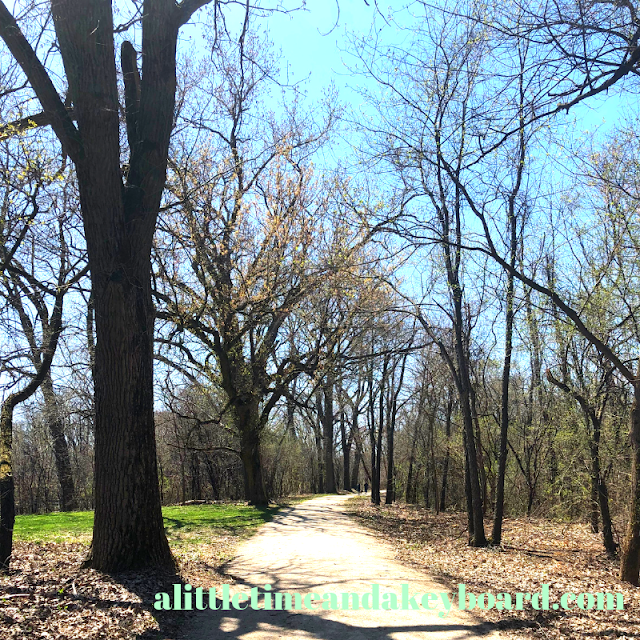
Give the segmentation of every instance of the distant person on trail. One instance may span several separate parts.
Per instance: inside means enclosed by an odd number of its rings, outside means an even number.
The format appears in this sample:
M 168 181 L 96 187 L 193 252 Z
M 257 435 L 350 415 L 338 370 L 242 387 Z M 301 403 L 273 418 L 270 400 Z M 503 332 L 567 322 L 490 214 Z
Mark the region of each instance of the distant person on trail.
M 361 493 L 361 485 L 359 482 L 357 485 L 357 489 L 358 493 Z
M 364 484 L 364 492 L 367 493 L 368 491 L 368 484 L 366 481 Z

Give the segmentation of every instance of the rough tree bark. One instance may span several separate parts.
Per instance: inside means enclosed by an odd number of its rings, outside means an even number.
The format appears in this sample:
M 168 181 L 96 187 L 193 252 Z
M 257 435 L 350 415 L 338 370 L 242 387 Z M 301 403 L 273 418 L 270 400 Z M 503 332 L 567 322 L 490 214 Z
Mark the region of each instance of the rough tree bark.
M 94 535 L 88 563 L 97 569 L 111 572 L 146 565 L 175 566 L 163 528 L 157 469 L 153 409 L 153 342 L 154 312 L 151 296 L 151 247 L 165 181 L 168 151 L 174 113 L 176 81 L 176 51 L 178 30 L 208 0 L 145 0 L 142 9 L 142 75 L 138 74 L 135 48 L 128 42 L 123 43 L 121 53 L 130 156 L 129 169 L 124 185 L 120 163 L 120 137 L 118 87 L 114 41 L 113 9 L 111 0 L 51 0 L 51 10 L 77 127 L 73 122 L 49 76 L 4 4 L 0 2 L 0 35 L 25 74 L 65 151 L 75 164 L 91 275 L 95 314 L 96 342 L 94 377 L 96 418 L 95 425 L 95 506 Z
M 258 400 L 254 397 L 253 401 L 239 405 L 233 405 L 232 410 L 236 426 L 240 433 L 240 448 L 243 465 L 245 484 L 245 497 L 251 505 L 262 506 L 267 506 L 269 502 L 262 470 L 261 453 L 260 446 L 262 429 L 259 424 L 260 416 Z

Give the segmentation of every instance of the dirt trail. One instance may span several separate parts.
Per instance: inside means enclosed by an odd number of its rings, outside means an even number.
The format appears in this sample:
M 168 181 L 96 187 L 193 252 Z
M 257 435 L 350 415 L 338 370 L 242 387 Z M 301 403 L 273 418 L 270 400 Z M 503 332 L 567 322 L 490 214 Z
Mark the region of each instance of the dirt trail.
M 239 548 L 239 554 L 226 566 L 226 572 L 234 582 L 230 592 L 249 592 L 252 587 L 259 587 L 261 594 L 266 583 L 275 591 L 305 594 L 313 592 L 317 594 L 351 592 L 361 594 L 371 591 L 371 584 L 380 584 L 380 593 L 395 592 L 401 605 L 401 585 L 407 582 L 411 594 L 447 592 L 447 588 L 427 575 L 396 561 L 391 547 L 355 523 L 345 514 L 345 501 L 350 496 L 327 496 L 313 499 L 282 511 Z M 441 603 L 436 611 L 370 610 L 271 611 L 255 610 L 204 611 L 196 614 L 183 631 L 185 640 L 269 640 L 281 639 L 364 640 L 450 640 L 480 637 L 497 640 L 502 636 L 472 616 L 452 609 L 444 618 L 437 614 L 444 609 Z

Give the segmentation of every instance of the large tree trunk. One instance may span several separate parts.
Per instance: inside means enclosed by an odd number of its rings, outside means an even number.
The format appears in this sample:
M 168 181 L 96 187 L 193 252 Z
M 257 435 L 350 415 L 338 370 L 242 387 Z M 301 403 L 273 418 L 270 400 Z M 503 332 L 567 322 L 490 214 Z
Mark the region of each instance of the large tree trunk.
M 631 415 L 631 425 L 630 432 L 632 464 L 631 475 L 630 509 L 629 520 L 621 560 L 620 576 L 623 581 L 629 582 L 635 586 L 639 586 L 640 561 L 640 383 L 636 383 L 634 387 L 634 400 Z
M 240 440 L 241 458 L 243 465 L 245 485 L 245 498 L 250 504 L 258 506 L 268 506 L 269 501 L 263 477 L 260 444 L 260 437 L 261 431 L 259 427 L 259 405 L 257 399 L 245 404 L 233 406 L 233 411 L 237 429 L 240 433 Z
M 130 151 L 129 171 L 123 186 L 120 162 L 121 158 L 118 87 L 115 59 L 111 2 L 78 0 L 53 0 L 52 13 L 78 127 L 75 133 L 67 121 L 62 139 L 76 166 L 95 307 L 96 346 L 94 374 L 96 420 L 95 425 L 95 506 L 94 535 L 88 563 L 96 569 L 110 572 L 148 565 L 175 567 L 163 528 L 156 459 L 153 386 L 153 347 L 154 309 L 151 296 L 151 247 L 166 176 L 167 158 L 175 105 L 177 35 L 180 23 L 173 0 L 144 1 L 142 25 L 142 79 L 137 70 L 135 49 L 125 41 L 121 54 L 125 86 L 126 119 Z
M 75 510 L 77 507 L 74 484 L 67 441 L 64 432 L 64 424 L 54 389 L 50 374 L 48 374 L 42 384 L 42 388 L 45 404 L 45 415 L 52 441 L 57 473 L 60 486 L 60 511 L 65 512 Z
M 126 41 L 122 46 L 122 65 L 125 89 L 125 113 L 130 152 L 129 170 L 124 185 L 121 172 L 120 109 L 114 46 L 113 6 L 109 0 L 51 0 L 51 10 L 77 128 L 46 71 L 4 4 L 0 4 L 0 34 L 23 70 L 65 151 L 75 164 L 94 296 L 97 340 L 94 372 L 95 404 L 95 506 L 94 533 L 89 562 L 96 569 L 110 572 L 146 565 L 175 566 L 163 528 L 157 472 L 153 410 L 153 308 L 150 290 L 152 241 L 166 178 L 167 159 L 175 105 L 177 36 L 179 29 L 205 1 L 175 4 L 175 0 L 145 0 L 142 7 L 142 77 L 138 72 L 134 47 Z
M 157 471 L 153 402 L 153 361 L 152 342 L 154 317 L 149 283 L 150 263 L 148 254 L 144 259 L 133 259 L 108 274 L 94 270 L 92 276 L 96 315 L 95 405 L 96 409 L 95 440 L 95 509 L 94 534 L 89 562 L 94 568 L 104 571 L 117 571 L 135 567 L 154 565 L 173 567 L 173 561 L 164 531 Z

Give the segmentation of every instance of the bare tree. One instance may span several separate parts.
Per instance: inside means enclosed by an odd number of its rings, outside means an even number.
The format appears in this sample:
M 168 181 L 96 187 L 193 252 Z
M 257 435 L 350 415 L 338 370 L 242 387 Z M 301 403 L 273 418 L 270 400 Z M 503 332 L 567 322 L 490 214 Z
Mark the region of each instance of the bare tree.
M 126 40 L 121 47 L 121 62 L 125 85 L 125 107 L 130 158 L 124 181 L 121 166 L 118 78 L 115 56 L 113 6 L 109 0 L 51 0 L 51 11 L 68 89 L 67 100 L 74 114 L 67 109 L 51 72 L 47 70 L 5 4 L 0 4 L 0 37 L 21 68 L 43 111 L 42 121 L 49 123 L 76 169 L 92 281 L 97 336 L 94 375 L 96 401 L 95 514 L 93 540 L 89 563 L 96 568 L 109 571 L 151 564 L 174 566 L 164 531 L 157 477 L 153 415 L 153 308 L 150 285 L 151 245 L 164 187 L 169 143 L 173 122 L 176 80 L 176 50 L 179 30 L 207 0 L 146 0 L 141 7 L 143 73 L 138 73 L 136 49 Z
M 46 393 L 51 383 L 50 370 L 63 326 L 63 301 L 66 294 L 87 272 L 83 251 L 76 252 L 73 237 L 74 210 L 57 190 L 57 182 L 64 172 L 64 168 L 52 172 L 52 164 L 42 160 L 35 161 L 28 156 L 27 168 L 21 174 L 25 178 L 2 184 L 3 197 L 0 212 L 0 263 L 2 267 L 0 286 L 0 299 L 4 301 L 3 320 L 9 351 L 2 354 L 0 373 L 8 378 L 0 414 L 0 568 L 8 570 L 12 549 L 12 540 L 15 515 L 15 492 L 12 455 L 13 439 L 13 419 L 15 408 L 30 397 L 44 384 Z M 64 500 L 70 476 L 68 453 L 62 430 L 57 423 L 52 430 Z M 41 209 L 48 209 L 50 215 L 33 225 Z

